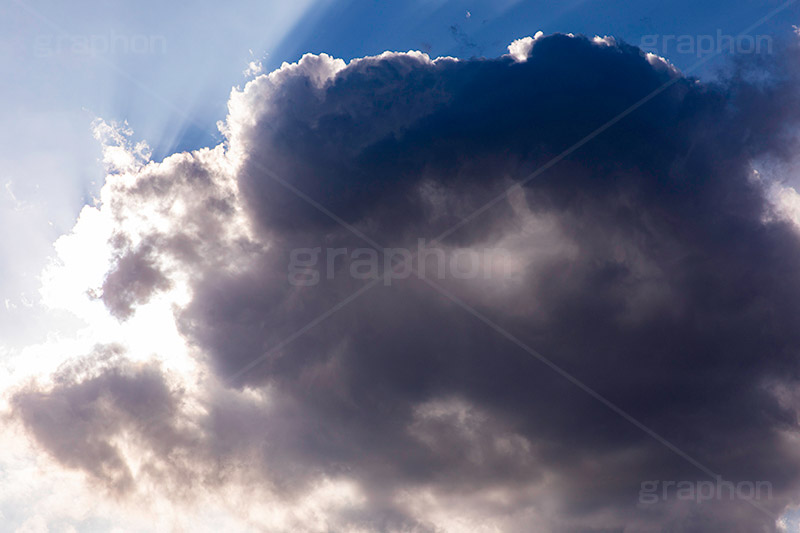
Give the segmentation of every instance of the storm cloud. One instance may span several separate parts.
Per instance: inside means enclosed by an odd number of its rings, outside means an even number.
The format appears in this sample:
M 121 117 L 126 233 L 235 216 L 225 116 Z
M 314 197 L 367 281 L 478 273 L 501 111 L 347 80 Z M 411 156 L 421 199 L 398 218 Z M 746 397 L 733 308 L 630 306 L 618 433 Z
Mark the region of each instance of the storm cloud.
M 796 47 L 789 46 L 768 59 L 734 62 L 718 82 L 706 83 L 684 76 L 662 59 L 610 38 L 539 34 L 510 46 L 511 54 L 493 59 L 432 59 L 418 52 L 388 53 L 349 62 L 310 54 L 232 92 L 222 146 L 117 169 L 104 186 L 101 211 L 109 215 L 111 262 L 102 286 L 90 288 L 120 321 L 130 320 L 155 297 L 181 292 L 173 307 L 175 322 L 200 370 L 183 388 L 158 365 L 130 362 L 118 348 L 80 361 L 86 371 L 59 374 L 47 383 L 31 382 L 14 394 L 13 413 L 43 450 L 121 497 L 147 486 L 182 487 L 179 499 L 232 484 L 267 487 L 282 505 L 295 505 L 328 481 L 347 483 L 357 496 L 279 526 L 251 521 L 253 529 L 307 531 L 725 531 L 775 531 L 782 511 L 799 503 L 800 459 L 796 450 L 800 335 L 800 234 L 781 198 L 794 198 L 790 175 L 800 114 Z M 349 257 L 314 264 L 320 279 L 310 286 L 289 283 L 293 250 L 382 247 L 416 251 L 421 238 L 447 253 L 501 249 L 502 274 L 465 278 L 376 280 L 353 277 Z M 757 501 L 639 501 L 642 482 L 710 480 L 709 471 L 735 482 L 769 482 L 771 496 Z M 658 94 L 572 152 L 562 153 L 658 89 Z M 133 470 L 118 449 L 120 438 L 153 462 Z M 574 379 L 566 379 L 534 355 L 539 353 Z

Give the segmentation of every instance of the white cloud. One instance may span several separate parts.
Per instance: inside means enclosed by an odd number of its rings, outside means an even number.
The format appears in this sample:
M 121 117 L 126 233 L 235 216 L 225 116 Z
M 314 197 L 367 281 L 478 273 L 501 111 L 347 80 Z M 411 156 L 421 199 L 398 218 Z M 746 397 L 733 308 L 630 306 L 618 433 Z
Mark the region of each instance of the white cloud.
M 533 37 L 529 36 L 515 40 L 508 46 L 509 55 L 517 62 L 526 62 L 536 41 L 544 35 L 542 31 L 538 31 Z

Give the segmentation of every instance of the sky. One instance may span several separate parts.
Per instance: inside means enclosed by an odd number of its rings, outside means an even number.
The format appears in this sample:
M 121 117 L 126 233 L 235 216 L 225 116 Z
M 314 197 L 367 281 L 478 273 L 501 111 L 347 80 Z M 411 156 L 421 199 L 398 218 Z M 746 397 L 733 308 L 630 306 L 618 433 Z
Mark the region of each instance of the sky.
M 0 405 L 4 453 L 0 461 L 0 531 L 546 531 L 800 531 L 799 361 L 800 209 L 796 159 L 800 96 L 800 2 L 600 2 L 325 1 L 212 3 L 90 2 L 75 6 L 55 2 L 7 0 L 0 9 L 0 166 Z

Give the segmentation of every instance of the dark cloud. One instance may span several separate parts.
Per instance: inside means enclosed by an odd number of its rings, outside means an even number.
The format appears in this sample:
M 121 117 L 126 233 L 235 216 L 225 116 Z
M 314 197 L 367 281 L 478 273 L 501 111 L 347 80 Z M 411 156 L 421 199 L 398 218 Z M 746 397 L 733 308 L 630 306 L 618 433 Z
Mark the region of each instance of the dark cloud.
M 14 394 L 12 405 L 13 410 L 39 443 L 58 461 L 70 467 L 85 470 L 92 480 L 116 493 L 124 494 L 135 490 L 135 477 L 121 447 L 139 444 L 148 451 L 139 468 L 141 474 L 148 473 L 162 483 L 168 483 L 174 491 L 186 482 L 186 459 L 179 454 L 191 443 L 191 435 L 177 430 L 174 418 L 179 412 L 181 392 L 170 386 L 159 368 L 151 364 L 135 364 L 124 360 L 122 348 L 115 346 L 100 346 L 92 355 L 63 366 L 53 377 L 53 385 L 49 389 L 34 382 Z
M 537 39 L 527 60 L 430 61 L 416 54 L 395 54 L 355 61 L 345 68 L 326 57 L 311 57 L 254 82 L 231 105 L 227 155 L 235 159 L 239 201 L 215 185 L 213 173 L 187 164 L 170 197 L 189 198 L 187 214 L 171 233 L 123 256 L 108 277 L 102 296 L 112 311 L 124 317 L 158 285 L 146 261 L 150 254 L 176 259 L 191 274 L 192 302 L 176 313 L 181 330 L 219 380 L 236 390 L 270 391 L 270 408 L 210 400 L 202 429 L 202 458 L 247 456 L 258 473 L 290 498 L 303 493 L 318 476 L 347 476 L 363 486 L 368 501 L 334 523 L 385 530 L 445 528 L 436 518 L 449 508 L 470 529 L 492 519 L 507 531 L 771 531 L 784 507 L 796 501 L 800 464 L 789 443 L 797 431 L 797 403 L 792 394 L 798 379 L 800 251 L 797 228 L 774 213 L 765 181 L 753 174 L 753 161 L 786 161 L 793 155 L 797 102 L 796 52 L 789 49 L 761 64 L 737 64 L 728 79 L 708 85 L 685 77 L 633 47 L 557 35 Z M 737 501 L 638 503 L 641 484 L 649 480 L 692 481 L 708 479 L 702 471 L 546 367 L 417 278 L 381 283 L 301 335 L 294 334 L 363 286 L 344 259 L 314 286 L 293 286 L 286 280 L 291 250 L 304 247 L 358 247 L 365 243 L 280 182 L 285 181 L 383 246 L 417 248 L 417 238 L 432 239 L 637 101 L 671 80 L 668 89 L 444 240 L 445 249 L 506 247 L 519 273 L 510 279 L 436 281 L 726 480 L 771 483 L 772 497 L 758 502 L 762 509 Z M 89 415 L 74 446 L 55 433 L 78 426 L 54 424 L 45 416 L 62 405 L 93 405 L 105 390 L 123 425 L 137 424 L 129 396 L 152 388 L 154 401 L 172 417 L 164 384 L 144 370 L 59 383 L 46 399 L 33 389 L 17 395 L 15 408 L 38 441 L 63 462 L 122 488 L 133 481 L 108 440 L 115 426 L 95 428 Z M 134 187 L 117 192 L 121 206 L 147 193 L 161 202 L 164 195 L 151 168 Z M 146 441 L 146 446 L 181 447 L 169 432 Z M 233 239 L 225 232 L 245 219 L 253 233 Z M 263 361 L 244 374 L 239 371 L 264 354 Z
M 152 256 L 152 247 L 145 245 L 135 250 L 130 250 L 118 258 L 115 267 L 107 276 L 102 287 L 102 300 L 114 316 L 123 319 L 130 317 L 136 305 L 146 302 L 157 291 L 167 289 L 169 284 L 168 278 L 159 270 Z

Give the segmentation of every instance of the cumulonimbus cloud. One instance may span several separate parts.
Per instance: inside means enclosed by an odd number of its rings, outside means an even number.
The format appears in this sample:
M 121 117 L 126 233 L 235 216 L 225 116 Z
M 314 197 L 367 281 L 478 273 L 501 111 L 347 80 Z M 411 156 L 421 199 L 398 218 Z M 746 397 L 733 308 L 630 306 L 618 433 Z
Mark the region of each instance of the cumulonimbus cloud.
M 283 506 L 304 510 L 278 527 L 251 517 L 250 526 L 273 530 L 505 531 L 707 530 L 775 530 L 777 516 L 796 501 L 800 462 L 791 445 L 797 435 L 798 305 L 800 294 L 800 240 L 790 216 L 772 201 L 775 184 L 755 171 L 756 162 L 770 161 L 775 169 L 792 159 L 798 104 L 797 51 L 788 48 L 766 64 L 737 64 L 728 78 L 712 85 L 686 78 L 663 60 L 611 39 L 540 35 L 514 44 L 506 57 L 464 61 L 415 53 L 387 53 L 346 63 L 325 55 L 307 55 L 232 92 L 222 146 L 172 156 L 159 163 L 130 161 L 108 178 L 100 208 L 110 269 L 90 292 L 121 320 L 130 320 L 158 295 L 175 294 L 174 320 L 199 370 L 183 390 L 156 366 L 105 358 L 92 372 L 25 386 L 12 399 L 13 413 L 53 458 L 121 494 L 137 491 L 137 483 L 223 491 L 228 484 L 267 487 Z M 447 251 L 502 247 L 515 276 L 437 280 L 450 292 L 727 480 L 770 482 L 771 496 L 755 505 L 725 499 L 689 505 L 674 499 L 647 506 L 638 501 L 640 486 L 647 480 L 698 480 L 706 474 L 416 278 L 376 286 L 341 305 L 366 283 L 349 275 L 346 261 L 323 266 L 334 274 L 309 287 L 286 281 L 292 249 L 367 247 L 360 234 L 385 247 L 416 249 L 418 239 L 434 239 L 500 195 L 503 199 L 441 240 Z M 537 177 L 510 187 L 664 84 L 662 93 Z M 114 442 L 130 434 L 140 454 L 162 458 L 134 471 Z M 325 482 L 338 483 L 349 497 L 308 509 L 308 499 Z

